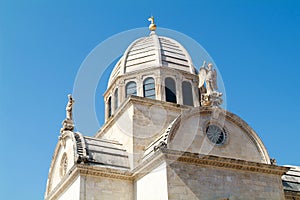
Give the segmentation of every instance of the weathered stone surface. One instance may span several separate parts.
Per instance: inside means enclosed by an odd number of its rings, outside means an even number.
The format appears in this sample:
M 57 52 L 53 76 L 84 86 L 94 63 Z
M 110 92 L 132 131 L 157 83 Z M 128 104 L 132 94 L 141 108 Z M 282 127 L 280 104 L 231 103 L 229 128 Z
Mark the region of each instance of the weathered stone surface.
M 64 200 L 79 200 L 83 198 L 80 198 L 81 194 L 80 196 L 81 190 L 81 178 L 79 177 L 77 177 L 74 182 L 70 185 L 68 189 L 64 191 L 60 194 L 59 195 L 57 199 Z
M 246 172 L 241 171 L 199 166 L 196 165 L 178 162 L 173 162 L 167 167 L 169 200 L 177 200 L 182 199 L 197 200 L 201 199 L 205 200 L 214 199 L 240 199 L 244 200 L 251 199 L 280 200 L 284 199 L 284 194 L 282 189 L 280 176 L 276 175 L 262 174 Z
M 120 200 L 118 199 L 127 200 L 133 200 L 133 185 L 132 181 L 107 178 L 99 177 L 88 176 L 86 177 L 82 177 L 81 182 L 80 199 L 99 200 L 107 199 L 112 200 Z
M 164 161 L 163 163 L 147 173 L 146 174 L 146 175 L 136 179 L 134 183 L 135 187 L 135 191 L 136 199 L 134 200 L 143 200 L 164 199 L 168 199 L 168 195 L 167 176 L 166 164 Z

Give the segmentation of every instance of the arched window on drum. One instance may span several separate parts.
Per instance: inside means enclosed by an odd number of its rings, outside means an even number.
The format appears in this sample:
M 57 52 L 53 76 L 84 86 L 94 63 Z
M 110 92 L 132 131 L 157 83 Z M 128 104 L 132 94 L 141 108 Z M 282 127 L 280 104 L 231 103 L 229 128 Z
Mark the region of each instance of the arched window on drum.
M 119 88 L 115 89 L 114 96 L 114 110 L 116 111 L 118 107 L 118 89 Z
M 182 93 L 183 101 L 183 105 L 194 106 L 193 101 L 192 87 L 190 82 L 186 81 L 183 81 L 182 84 Z
M 149 98 L 154 99 L 156 98 L 155 89 L 155 82 L 153 78 L 146 78 L 143 83 L 143 93 L 144 97 L 145 97 Z
M 111 97 L 109 97 L 107 102 L 108 108 L 108 110 L 107 115 L 108 113 L 108 118 L 111 117 L 112 113 L 111 99 Z
M 126 86 L 126 98 L 131 95 L 135 95 L 135 96 L 137 95 L 136 82 L 132 81 L 131 81 L 127 83 Z
M 176 87 L 175 82 L 172 78 L 169 77 L 165 79 L 165 87 L 166 101 L 169 102 L 177 103 L 176 91 Z

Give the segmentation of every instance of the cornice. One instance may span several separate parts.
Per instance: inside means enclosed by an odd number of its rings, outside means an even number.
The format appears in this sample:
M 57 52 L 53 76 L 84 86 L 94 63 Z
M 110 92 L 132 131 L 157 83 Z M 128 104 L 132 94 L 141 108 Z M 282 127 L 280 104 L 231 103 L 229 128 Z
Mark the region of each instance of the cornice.
M 170 161 L 175 161 L 182 162 L 199 165 L 204 166 L 210 166 L 235 170 L 239 170 L 243 171 L 263 173 L 267 174 L 282 175 L 290 169 L 290 168 L 286 167 L 268 164 L 252 162 L 248 161 L 229 158 L 215 156 L 209 155 L 204 155 L 195 153 L 183 152 L 173 150 L 165 149 L 160 149 L 161 152 L 166 155 L 166 159 Z
M 284 189 L 284 194 L 286 199 L 289 200 L 289 199 L 294 200 L 299 200 L 300 198 L 300 192 L 293 191 Z
M 103 167 L 86 165 L 80 164 L 79 166 L 78 164 L 76 169 L 80 175 L 84 175 L 97 176 L 110 178 L 117 179 L 127 180 L 131 181 L 132 179 L 132 173 L 128 171 L 122 171 L 117 169 L 107 168 Z
M 209 155 L 205 155 L 194 153 L 184 152 L 162 148 L 159 148 L 154 154 L 139 165 L 132 171 L 124 171 L 116 169 L 101 167 L 97 166 L 93 166 L 82 164 L 75 164 L 69 171 L 68 176 L 65 176 L 59 184 L 49 193 L 45 199 L 48 200 L 57 199 L 74 180 L 79 176 L 88 176 L 103 177 L 112 179 L 116 179 L 129 181 L 133 181 L 138 179 L 152 171 L 156 167 L 160 165 L 161 163 L 166 162 L 167 165 L 171 166 L 173 162 L 178 162 L 185 163 L 207 167 L 211 167 L 223 169 L 244 171 L 245 172 L 268 174 L 281 176 L 291 168 L 287 167 L 279 166 L 261 163 L 252 162 L 241 160 L 228 158 Z
M 205 167 L 212 167 L 224 169 L 244 171 L 247 172 L 267 174 L 279 175 L 281 176 L 289 170 L 289 167 L 280 166 L 261 163 L 252 162 L 243 160 L 228 158 L 209 155 L 205 155 L 196 153 L 185 152 L 173 150 L 171 150 L 164 148 L 160 148 L 150 157 L 143 162 L 133 170 L 134 179 L 144 175 L 152 170 L 157 166 L 165 161 L 169 166 L 174 162 L 179 162 L 197 165 Z

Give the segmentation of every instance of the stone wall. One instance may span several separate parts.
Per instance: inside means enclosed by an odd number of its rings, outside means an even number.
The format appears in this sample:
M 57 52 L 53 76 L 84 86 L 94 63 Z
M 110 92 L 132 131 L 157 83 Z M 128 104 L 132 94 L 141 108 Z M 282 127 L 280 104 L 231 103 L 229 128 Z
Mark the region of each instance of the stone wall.
M 174 161 L 167 168 L 169 200 L 176 200 L 183 199 L 196 200 L 225 199 L 229 198 L 231 200 L 235 199 L 248 200 L 258 199 L 263 200 L 281 200 L 285 199 L 284 196 L 280 175 L 266 174 L 237 170 L 233 170 L 213 167 L 206 167 L 193 164 L 190 164 Z
M 168 126 L 181 112 L 182 108 L 170 103 L 162 102 L 164 103 L 155 100 L 138 97 L 132 96 L 134 97 L 130 97 L 129 101 L 121 108 L 122 112 L 117 113 L 112 118 L 101 131 L 96 137 L 108 139 L 117 141 L 122 144 L 124 148 L 128 152 L 130 163 L 131 170 L 133 169 L 140 163 L 142 158 L 144 154 L 145 148 L 159 136 Z
M 133 182 L 128 180 L 124 180 L 108 178 L 103 177 L 89 176 L 81 176 L 80 197 L 80 199 L 85 200 L 121 200 L 119 199 L 126 200 L 133 200 Z
M 168 192 L 167 190 L 168 188 L 167 184 L 166 163 L 163 163 L 154 169 L 149 173 L 135 181 L 135 200 L 167 200 L 168 198 Z
M 78 176 L 74 182 L 67 188 L 66 189 L 58 198 L 58 200 L 78 200 L 82 199 L 80 197 L 80 185 L 81 181 L 79 180 L 81 180 L 79 176 Z

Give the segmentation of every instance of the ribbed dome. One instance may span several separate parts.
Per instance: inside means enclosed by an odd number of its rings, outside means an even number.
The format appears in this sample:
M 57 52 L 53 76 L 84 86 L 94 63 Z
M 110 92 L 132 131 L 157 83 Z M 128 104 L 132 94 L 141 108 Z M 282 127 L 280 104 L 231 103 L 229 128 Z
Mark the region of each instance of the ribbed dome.
M 113 80 L 117 77 L 124 74 L 135 71 L 151 67 L 168 67 L 188 72 L 194 74 L 196 70 L 193 65 L 189 54 L 181 44 L 176 41 L 172 39 L 167 37 L 157 36 L 153 30 L 148 37 L 143 37 L 136 40 L 128 47 L 124 54 L 114 68 L 109 79 L 108 88 Z

